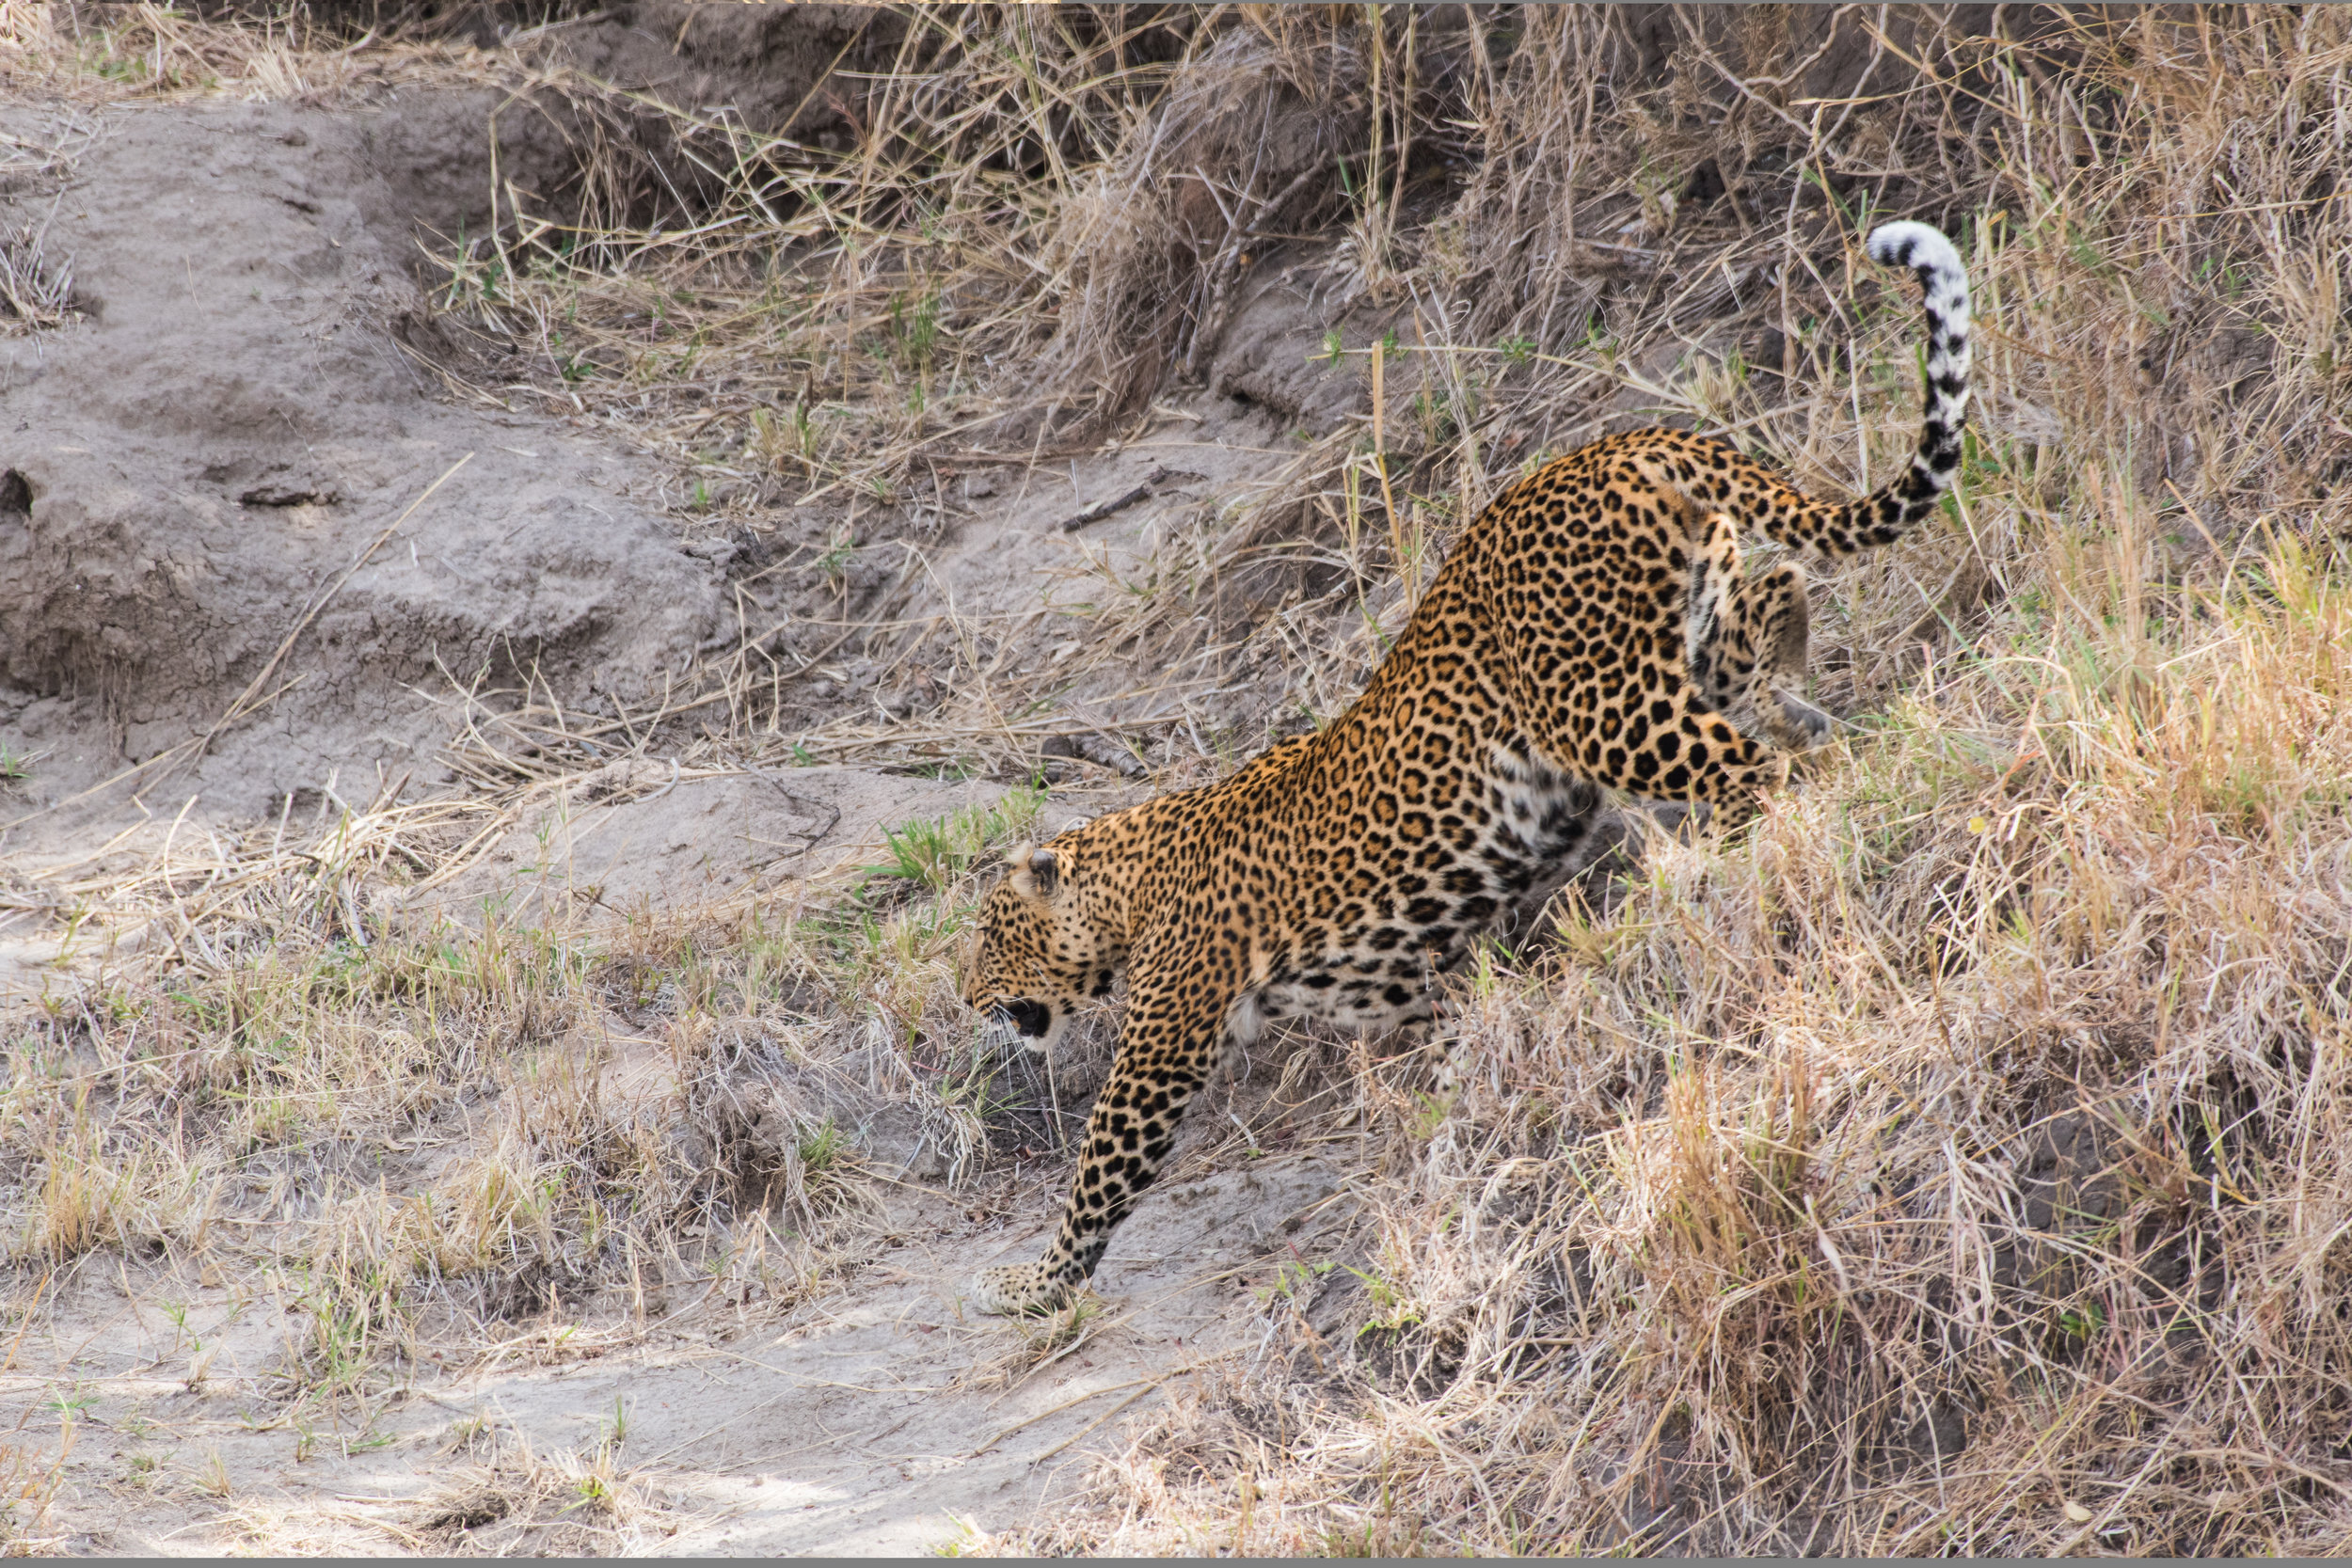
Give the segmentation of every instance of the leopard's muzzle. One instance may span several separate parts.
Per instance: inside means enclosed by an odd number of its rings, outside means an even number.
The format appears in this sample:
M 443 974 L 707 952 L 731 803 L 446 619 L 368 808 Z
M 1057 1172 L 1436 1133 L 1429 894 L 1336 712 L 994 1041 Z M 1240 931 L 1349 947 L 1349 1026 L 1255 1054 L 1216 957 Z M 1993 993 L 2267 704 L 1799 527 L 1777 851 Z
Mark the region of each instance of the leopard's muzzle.
M 984 1012 L 983 1037 L 988 1046 L 1000 1048 L 1019 1041 L 1025 1050 L 1041 1053 L 1047 1049 L 1054 1021 L 1053 1009 L 1048 1004 L 1023 998 L 991 1006 Z

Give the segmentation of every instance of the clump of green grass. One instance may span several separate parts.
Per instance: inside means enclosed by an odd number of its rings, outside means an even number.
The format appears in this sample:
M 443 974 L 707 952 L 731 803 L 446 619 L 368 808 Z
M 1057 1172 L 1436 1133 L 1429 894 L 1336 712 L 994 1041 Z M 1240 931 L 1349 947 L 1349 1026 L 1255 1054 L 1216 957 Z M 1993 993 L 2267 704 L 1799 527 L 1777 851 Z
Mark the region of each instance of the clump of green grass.
M 899 879 L 938 895 L 968 878 L 984 855 L 1032 834 L 1045 797 L 1041 791 L 1017 788 L 992 804 L 968 807 L 949 816 L 905 823 L 884 831 L 888 860 L 868 868 L 872 875 Z

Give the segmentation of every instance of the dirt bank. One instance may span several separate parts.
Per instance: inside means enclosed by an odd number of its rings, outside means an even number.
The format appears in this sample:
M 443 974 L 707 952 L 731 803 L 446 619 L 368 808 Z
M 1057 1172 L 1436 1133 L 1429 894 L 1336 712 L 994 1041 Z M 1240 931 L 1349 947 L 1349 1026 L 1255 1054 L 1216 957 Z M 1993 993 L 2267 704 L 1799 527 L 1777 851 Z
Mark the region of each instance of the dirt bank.
M 0 521 L 0 722 L 39 756 L 24 800 L 56 808 L 129 767 L 150 766 L 86 811 L 119 812 L 131 789 L 175 802 L 196 792 L 216 816 L 262 816 L 292 791 L 340 775 L 346 793 L 373 793 L 380 776 L 439 783 L 430 750 L 449 734 L 452 688 L 541 682 L 588 714 L 655 696 L 720 623 L 720 573 L 685 550 L 651 502 L 657 481 L 644 466 L 551 420 L 452 406 L 403 342 L 428 320 L 413 272 L 417 182 L 386 178 L 380 159 L 415 142 L 387 129 L 429 115 L 481 129 L 477 102 L 348 115 L 233 104 L 8 111 L 5 134 L 67 160 L 8 196 L 15 222 L 44 222 L 44 254 L 72 267 L 76 321 L 55 332 L 0 340 L 1 465 L 22 477 L 28 506 Z

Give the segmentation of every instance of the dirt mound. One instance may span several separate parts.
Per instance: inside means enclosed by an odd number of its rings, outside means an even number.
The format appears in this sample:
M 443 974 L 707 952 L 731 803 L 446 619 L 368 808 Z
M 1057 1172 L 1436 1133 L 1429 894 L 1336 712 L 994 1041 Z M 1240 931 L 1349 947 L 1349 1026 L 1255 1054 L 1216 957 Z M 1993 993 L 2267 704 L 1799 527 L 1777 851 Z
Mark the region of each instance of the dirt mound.
M 448 406 L 401 341 L 426 326 L 428 304 L 411 275 L 413 198 L 447 171 L 384 170 L 387 151 L 446 143 L 475 106 L 461 100 L 345 115 L 220 103 L 116 108 L 92 116 L 15 109 L 0 124 L 21 145 L 72 149 L 64 170 L 21 183 L 6 203 L 19 227 L 47 219 L 40 250 L 54 268 L 70 261 L 77 322 L 57 332 L 0 340 L 8 420 L 0 458 L 23 504 L 0 519 L 0 723 L 40 758 L 29 790 L 36 807 L 61 802 L 130 764 L 157 763 L 137 784 L 201 792 L 211 811 L 259 815 L 290 790 L 335 772 L 414 770 L 450 724 L 429 695 L 459 683 L 539 681 L 586 713 L 655 695 L 718 623 L 720 573 L 684 551 L 647 504 L 652 474 L 549 420 Z M 188 756 L 189 743 L 211 733 L 208 755 Z

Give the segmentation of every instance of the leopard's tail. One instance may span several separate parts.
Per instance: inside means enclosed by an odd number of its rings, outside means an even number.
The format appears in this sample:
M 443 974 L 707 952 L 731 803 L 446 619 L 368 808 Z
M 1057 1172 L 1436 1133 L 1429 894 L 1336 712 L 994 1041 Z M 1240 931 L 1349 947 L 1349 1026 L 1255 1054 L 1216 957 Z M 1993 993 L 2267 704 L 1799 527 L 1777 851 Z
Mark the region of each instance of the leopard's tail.
M 1922 223 L 1902 220 L 1879 227 L 1867 238 L 1867 254 L 1882 264 L 1910 267 L 1922 281 L 1928 338 L 1923 423 L 1917 445 L 1904 474 L 1873 495 L 1841 506 L 1811 505 L 1795 515 L 1777 514 L 1765 521 L 1765 531 L 1785 544 L 1836 557 L 1893 542 L 1931 515 L 1951 483 L 1962 454 L 1962 429 L 1969 398 L 1971 313 L 1968 282 L 1957 249 L 1940 230 Z

